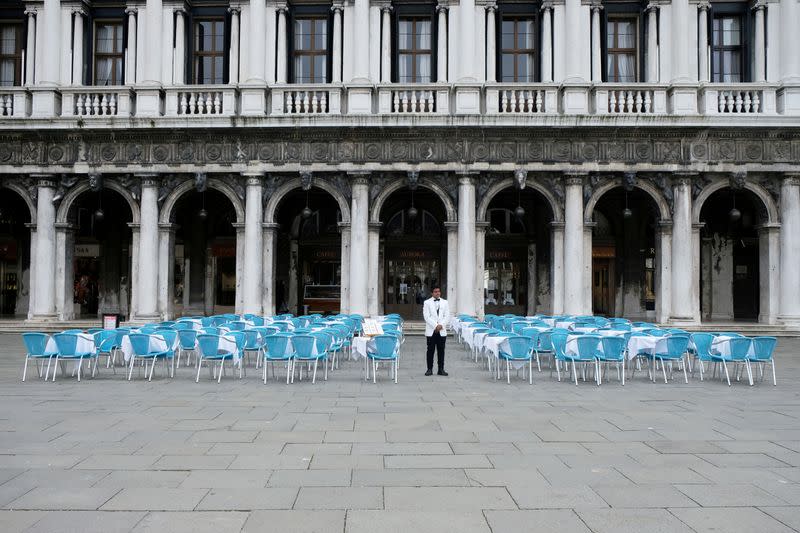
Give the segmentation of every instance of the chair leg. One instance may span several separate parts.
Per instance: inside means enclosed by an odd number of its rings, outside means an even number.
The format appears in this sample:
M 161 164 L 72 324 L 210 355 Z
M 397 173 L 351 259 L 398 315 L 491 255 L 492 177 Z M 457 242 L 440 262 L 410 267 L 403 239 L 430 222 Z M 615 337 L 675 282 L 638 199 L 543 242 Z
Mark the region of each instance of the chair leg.
M 722 360 L 724 361 L 722 361 L 725 373 L 725 375 L 727 380 L 728 386 L 731 386 L 729 374 L 726 361 Z
M 287 386 L 290 382 L 290 372 L 291 374 L 293 379 L 293 369 L 294 363 L 292 359 L 288 359 L 287 362 Z
M 27 370 L 28 366 L 29 356 L 26 354 L 24 367 L 22 379 L 22 382 L 25 382 L 26 378 Z
M 508 359 L 506 360 L 507 374 L 507 383 L 510 384 L 510 363 Z
M 572 371 L 576 387 L 578 385 L 578 381 L 577 374 L 575 366 L 575 362 L 573 358 L 572 363 Z
M 220 362 L 217 380 L 218 380 L 218 383 L 221 383 L 221 379 L 224 369 L 224 358 L 220 360 Z
M 775 367 L 774 356 L 771 360 L 771 364 L 773 377 L 773 385 L 775 386 L 777 385 L 776 380 L 776 376 Z
M 621 376 L 622 374 L 621 382 L 622 380 L 622 386 L 626 385 L 625 384 L 625 362 L 626 358 L 623 354 L 621 365 L 622 363 L 622 371 Z
M 746 360 L 745 363 L 748 375 L 749 382 L 750 386 L 753 386 L 753 382 L 752 369 L 749 360 Z
M 532 385 L 532 357 L 529 361 L 529 384 Z M 537 355 L 537 366 L 539 366 L 539 372 L 541 371 L 540 367 L 538 364 L 538 353 Z

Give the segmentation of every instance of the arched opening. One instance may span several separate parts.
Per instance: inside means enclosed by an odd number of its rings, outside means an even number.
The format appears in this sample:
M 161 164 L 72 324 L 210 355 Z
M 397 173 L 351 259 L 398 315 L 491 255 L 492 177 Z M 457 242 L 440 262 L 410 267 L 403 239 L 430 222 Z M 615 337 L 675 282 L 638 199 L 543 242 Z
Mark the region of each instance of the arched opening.
M 296 189 L 286 194 L 279 203 L 275 215 L 275 220 L 279 225 L 276 251 L 277 255 L 275 279 L 275 300 L 276 310 L 281 313 L 287 312 L 300 315 L 313 313 L 330 314 L 340 313 L 342 268 L 340 224 L 343 218 L 337 201 L 327 192 L 319 188 L 313 187 L 307 191 Z
M 32 221 L 30 211 L 23 198 L 19 194 L 3 187 L 0 196 L 0 317 L 23 317 L 27 315 L 30 301 L 30 245 L 31 231 L 24 225 Z
M 73 272 L 65 276 L 66 283 L 71 285 L 72 312 L 65 312 L 65 316 L 80 318 L 98 317 L 104 314 L 120 314 L 125 316 L 129 314 L 131 290 L 132 231 L 128 224 L 133 223 L 133 214 L 128 201 L 118 192 L 105 187 L 98 192 L 87 189 L 78 195 L 69 207 L 67 218 L 73 232 L 74 246 L 67 245 L 65 267 Z M 64 307 L 69 308 L 69 297 Z
M 237 267 L 236 212 L 233 204 L 225 194 L 209 187 L 203 193 L 192 190 L 184 193 L 177 201 L 172 213 L 172 220 L 175 224 L 173 285 L 173 307 L 176 315 L 210 315 L 235 311 L 236 303 Z
M 760 307 L 760 244 L 759 225 L 767 223 L 767 214 L 762 202 L 754 193 L 746 189 L 738 190 L 724 188 L 711 193 L 700 208 L 700 221 L 703 226 L 700 232 L 700 302 L 701 320 L 720 322 L 735 320 L 752 321 L 759 319 Z
M 406 187 L 393 192 L 383 204 L 380 213 L 381 228 L 382 270 L 384 278 L 382 299 L 385 313 L 398 313 L 406 320 L 422 320 L 422 303 L 430 296 L 432 288 L 444 283 L 446 248 L 447 244 L 445 222 L 447 218 L 445 206 L 440 198 L 427 188 L 420 187 L 413 191 Z M 447 297 L 446 287 L 442 285 L 443 294 Z
M 614 187 L 600 197 L 593 211 L 591 288 L 592 310 L 594 314 L 608 316 L 622 316 L 635 319 L 655 319 L 657 308 L 657 279 L 660 274 L 659 266 L 660 260 L 657 256 L 657 230 L 660 217 L 658 205 L 648 193 L 635 187 L 627 191 L 622 187 Z
M 551 308 L 550 282 L 551 248 L 551 223 L 554 219 L 552 210 L 546 198 L 539 192 L 530 188 L 520 190 L 509 186 L 495 195 L 489 203 L 486 213 L 485 253 L 482 285 L 484 310 L 486 314 L 503 314 L 532 315 L 542 310 Z

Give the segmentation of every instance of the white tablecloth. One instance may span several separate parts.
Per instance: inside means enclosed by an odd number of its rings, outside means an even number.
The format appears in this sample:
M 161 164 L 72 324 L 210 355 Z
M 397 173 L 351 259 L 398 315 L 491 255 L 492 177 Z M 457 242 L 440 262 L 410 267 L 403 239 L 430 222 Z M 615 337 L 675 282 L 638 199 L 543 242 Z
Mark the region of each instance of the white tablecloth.
M 599 329 L 596 327 L 575 327 L 571 330 L 577 333 L 593 333 L 597 331 Z
M 644 336 L 631 336 L 627 345 L 628 359 L 633 359 L 640 354 L 645 354 L 652 355 L 657 352 L 665 352 L 667 347 L 666 342 L 666 337 Z
M 717 336 L 713 340 L 709 351 L 713 354 L 730 357 L 731 351 L 730 340 L 736 337 L 726 336 Z M 748 351 L 748 356 L 755 356 L 755 351 L 752 342 Z
M 78 333 L 75 351 L 78 353 L 94 352 L 96 350 L 94 338 L 91 334 L 85 333 Z M 55 339 L 51 337 L 46 346 L 46 351 L 51 352 L 57 352 L 58 350 Z
M 554 327 L 559 328 L 568 328 L 573 324 L 576 322 L 573 320 L 563 320 L 561 321 L 556 321 Z
M 578 346 L 577 339 L 582 335 L 568 335 L 565 350 L 565 355 L 578 356 Z M 625 332 L 617 330 L 598 330 L 592 333 L 602 336 L 624 336 Z M 596 348 L 602 352 L 602 339 L 599 339 Z
M 368 350 L 375 350 L 375 344 L 373 338 L 364 336 L 365 337 L 357 337 L 353 338 L 352 342 L 351 359 L 356 360 L 360 358 L 366 358 Z
M 153 352 L 160 351 L 166 351 L 168 348 L 166 341 L 162 337 L 155 334 L 150 334 L 149 337 L 148 351 Z M 133 354 L 133 350 L 129 335 L 125 335 L 122 340 L 121 346 L 120 348 L 123 353 L 126 362 L 130 361 Z

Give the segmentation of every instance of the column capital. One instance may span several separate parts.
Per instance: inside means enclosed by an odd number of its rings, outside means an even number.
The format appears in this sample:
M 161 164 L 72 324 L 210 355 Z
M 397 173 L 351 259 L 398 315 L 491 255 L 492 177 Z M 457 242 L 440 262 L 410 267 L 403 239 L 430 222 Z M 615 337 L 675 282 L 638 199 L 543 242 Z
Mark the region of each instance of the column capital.
M 687 186 L 691 186 L 693 180 L 699 176 L 699 172 L 685 171 L 673 172 L 673 185 L 677 187 Z
M 450 5 L 439 2 L 436 7 L 436 12 L 440 14 L 443 13 L 447 13 L 449 6 Z
M 541 4 L 540 10 L 545 12 L 550 11 L 553 9 L 554 4 L 553 0 L 544 0 Z
M 788 172 L 783 174 L 782 183 L 788 186 L 800 186 L 800 173 Z
M 72 7 L 71 12 L 74 15 L 83 16 L 87 16 L 88 14 L 87 10 L 86 9 L 83 5 L 79 6 L 76 6 Z
M 178 225 L 173 223 L 159 223 L 158 226 L 160 232 L 163 233 L 172 233 L 174 234 L 177 229 Z
M 382 222 L 370 221 L 368 224 L 369 231 L 372 232 L 379 232 L 383 225 L 383 223 Z
M 565 227 L 565 222 L 563 221 L 551 221 L 549 224 L 553 231 L 556 232 L 563 232 Z
M 233 6 L 228 7 L 227 11 L 232 15 L 236 15 L 238 16 L 241 12 L 241 7 L 237 5 Z
M 275 6 L 276 10 L 279 15 L 285 15 L 288 11 L 288 4 L 284 1 L 280 1 L 282 2 L 277 2 Z
M 242 172 L 242 177 L 245 178 L 245 182 L 247 186 L 261 186 L 266 173 L 262 171 L 251 171 L 249 172 Z
M 245 231 L 246 224 L 243 222 L 234 222 L 230 224 L 236 229 L 237 233 L 240 233 Z
M 37 15 L 38 9 L 32 6 L 25 9 L 24 14 L 29 17 L 34 17 Z
M 781 225 L 780 223 L 766 223 L 760 224 L 755 226 L 755 228 L 759 234 L 763 234 L 776 233 L 780 231 Z
M 68 233 L 66 232 L 74 231 L 75 229 L 74 225 L 68 222 L 54 222 L 54 227 L 57 232 Z
M 337 226 L 338 227 L 340 232 L 349 232 L 351 226 L 350 222 L 339 222 L 338 221 Z
M 332 5 L 330 9 L 334 14 L 342 14 L 344 7 L 344 5 L 342 1 L 337 1 L 332 4 Z
M 142 187 L 157 187 L 159 184 L 159 175 L 156 173 L 140 173 L 133 175 L 139 179 Z
M 443 223 L 448 233 L 456 233 L 458 230 L 458 226 L 459 226 L 458 222 L 451 221 L 447 221 Z
M 347 173 L 352 186 L 359 185 L 363 185 L 368 186 L 370 182 L 371 171 L 350 171 Z
M 138 7 L 136 6 L 127 6 L 124 11 L 126 15 L 135 16 L 138 12 Z
M 598 13 L 604 9 L 602 4 L 598 1 L 594 0 L 590 5 L 591 9 L 593 13 Z
M 490 226 L 489 222 L 485 221 L 476 221 L 475 226 L 477 231 L 485 232 L 489 227 Z
M 497 5 L 494 3 L 492 3 L 485 6 L 485 10 L 489 13 L 493 13 L 496 12 L 497 9 Z
M 658 220 L 657 223 L 657 232 L 662 235 L 667 235 L 672 233 L 673 224 L 672 221 L 666 220 Z
M 381 6 L 380 5 L 381 12 L 384 14 L 391 13 L 392 10 L 393 12 L 393 6 L 390 4 L 385 4 Z
M 55 175 L 51 174 L 31 174 L 30 176 L 36 183 L 36 187 L 43 187 L 56 188 L 56 179 Z
M 578 171 L 565 171 L 564 174 L 564 181 L 567 186 L 574 185 L 583 185 L 584 181 L 588 176 L 588 172 Z
M 758 11 L 765 10 L 767 7 L 767 2 L 764 0 L 755 0 L 751 6 L 751 10 L 755 12 Z
M 658 3 L 650 1 L 646 6 L 645 9 L 645 13 L 656 12 L 660 9 L 660 5 Z
M 459 185 L 465 185 L 474 186 L 479 173 L 475 171 L 458 171 L 454 173 L 458 176 L 458 181 Z
M 697 4 L 697 9 L 700 11 L 708 11 L 710 8 L 710 2 L 707 0 L 700 0 Z
M 271 232 L 272 233 L 277 232 L 280 227 L 280 224 L 276 223 L 262 223 L 261 225 L 263 230 L 267 232 Z

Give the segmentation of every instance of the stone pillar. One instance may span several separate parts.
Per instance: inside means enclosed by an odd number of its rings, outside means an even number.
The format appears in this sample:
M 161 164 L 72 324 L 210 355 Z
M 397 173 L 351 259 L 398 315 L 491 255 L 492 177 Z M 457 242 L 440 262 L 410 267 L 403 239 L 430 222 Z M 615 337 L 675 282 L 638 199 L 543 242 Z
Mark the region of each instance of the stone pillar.
M 143 83 L 151 85 L 160 85 L 162 81 L 162 58 L 163 52 L 162 48 L 163 18 L 163 5 L 162 0 L 146 0 L 146 35 L 144 35 L 146 47 L 146 60 L 144 63 L 144 78 Z
M 672 232 L 672 223 L 669 221 L 660 221 L 658 225 L 656 248 L 656 255 L 655 259 L 657 271 L 655 279 L 656 309 L 656 323 L 664 323 L 668 321 L 670 316 L 671 288 L 671 254 Z
M 551 314 L 558 315 L 564 313 L 564 240 L 565 222 L 551 222 Z
M 553 56 L 552 49 L 552 0 L 545 0 L 542 4 L 541 10 L 542 12 L 542 41 L 541 64 L 541 78 L 543 83 L 549 83 L 553 81 L 553 67 L 552 60 Z
M 476 237 L 476 198 L 474 177 L 463 173 L 459 178 L 458 197 L 458 251 L 457 290 L 458 312 L 462 314 L 475 315 L 476 311 L 474 299 L 475 283 Z M 462 1 L 462 11 L 465 5 Z
M 601 83 L 603 78 L 601 53 L 602 55 L 602 44 L 600 28 L 600 13 L 603 8 L 598 2 L 591 5 L 591 44 L 592 48 L 591 79 L 593 83 Z
M 265 57 L 266 49 L 264 45 L 266 39 L 263 38 L 264 33 L 267 26 L 266 13 L 266 4 L 265 0 L 250 0 L 249 11 L 249 35 L 250 41 L 248 44 L 248 67 L 249 75 L 247 81 L 248 83 L 259 84 L 265 83 Z
M 158 319 L 158 262 L 152 258 L 159 250 L 159 239 L 158 220 L 159 210 L 157 201 L 159 180 L 156 174 L 141 175 L 140 224 L 138 256 L 138 264 L 139 276 L 137 286 L 138 292 L 137 296 L 138 308 L 134 310 L 135 319 L 141 321 L 149 321 Z
M 780 321 L 795 327 L 800 327 L 800 240 L 798 236 L 800 232 L 800 174 L 788 174 L 784 177 L 781 187 L 780 207 L 781 223 L 779 240 L 780 246 Z M 761 254 L 765 253 L 760 249 Z
M 173 77 L 172 77 L 174 85 L 182 85 L 186 83 L 186 74 L 185 70 L 186 60 L 186 24 L 185 17 L 187 12 L 183 9 L 175 9 L 175 44 L 173 62 L 174 60 Z M 230 48 L 233 49 L 233 41 Z
M 495 82 L 497 73 L 496 62 L 496 23 L 495 19 L 496 5 L 490 5 L 486 7 L 486 82 Z
M 647 46 L 646 55 L 647 69 L 647 83 L 658 83 L 659 79 L 659 61 L 658 38 L 658 25 L 657 21 L 658 9 L 658 5 L 653 3 L 649 3 L 646 8 L 647 20 Z
M 235 254 L 235 276 L 236 280 L 235 287 L 235 314 L 244 314 L 244 308 L 245 296 L 244 292 L 245 264 L 245 236 L 246 224 L 241 222 L 237 222 L 232 224 L 236 231 Z M 256 308 L 260 303 L 258 301 Z M 216 276 L 212 279 L 216 280 Z
M 353 80 L 358 81 L 365 82 L 369 80 L 369 55 L 370 45 L 369 22 L 369 0 L 354 0 L 354 27 L 351 31 L 354 33 L 354 55 L 352 59 L 353 69 Z
M 689 39 L 689 26 L 687 22 L 689 19 L 689 4 L 688 0 L 672 0 L 671 6 L 672 12 L 671 16 L 672 24 L 672 29 L 671 33 L 672 41 L 670 45 L 672 48 L 672 80 L 684 82 L 690 81 L 688 67 L 690 63 L 689 58 L 688 43 Z
M 33 320 L 52 320 L 56 318 L 55 297 L 55 281 L 56 247 L 55 224 L 56 209 L 53 203 L 55 181 L 51 175 L 36 176 L 37 180 L 36 243 L 36 255 L 34 260 L 36 264 L 35 275 L 35 299 L 33 303 Z
M 693 313 L 694 303 L 693 286 L 694 256 L 698 253 L 699 247 L 694 249 L 692 231 L 692 218 L 691 175 L 677 174 L 673 186 L 673 244 L 671 248 L 672 258 L 672 284 L 671 319 L 673 323 L 693 323 Z
M 29 223 L 24 224 L 30 231 L 30 258 L 29 279 L 28 284 L 29 288 L 28 297 L 28 305 L 27 320 L 33 319 L 34 311 L 37 274 L 36 276 L 36 264 L 34 260 L 37 256 L 36 247 L 37 239 L 36 224 L 36 220 L 34 219 Z
M 245 174 L 247 179 L 246 190 L 245 219 L 243 261 L 243 312 L 261 315 L 262 311 L 262 283 L 263 273 L 262 264 L 263 256 L 259 244 L 263 239 L 262 224 L 263 214 L 262 191 L 262 183 L 263 173 Z
M 380 230 L 382 222 L 369 222 L 368 253 L 368 311 L 370 316 L 375 316 L 379 314 L 379 295 L 380 289 L 379 280 Z
M 581 0 L 565 0 L 565 17 L 567 25 L 571 26 L 564 35 L 558 37 L 565 39 L 565 80 L 572 81 L 584 82 L 585 80 L 582 68 L 581 53 L 585 53 L 581 46 L 581 36 L 579 31 L 574 31 L 573 28 L 579 28 L 578 22 L 582 16 L 581 11 Z
M 527 266 L 527 274 L 528 278 L 527 291 L 526 314 L 529 316 L 537 313 L 537 300 L 538 290 L 537 267 L 537 247 L 536 243 L 530 242 L 528 243 Z
M 262 223 L 262 229 L 263 247 L 262 251 L 263 271 L 263 296 L 262 305 L 264 314 L 269 316 L 277 313 L 276 306 L 280 303 L 276 301 L 276 278 L 277 236 L 279 225 L 274 223 Z
M 37 11 L 34 9 L 28 9 L 24 12 L 27 17 L 27 35 L 25 53 L 25 85 L 31 85 L 35 82 L 36 36 L 36 15 Z
M 485 249 L 486 231 L 489 225 L 487 222 L 476 222 L 476 259 L 475 292 L 475 302 L 476 316 L 483 317 L 485 313 L 484 283 L 485 269 Z
M 381 8 L 382 15 L 381 34 L 381 70 L 380 79 L 381 83 L 387 83 L 391 82 L 391 12 L 392 7 L 388 5 Z
M 781 80 L 785 82 L 791 82 L 796 84 L 800 79 L 800 54 L 797 53 L 797 31 L 800 19 L 798 4 L 797 0 L 780 0 L 779 6 L 781 23 L 780 28 L 781 39 L 780 43 L 781 73 Z
M 340 311 L 343 313 L 349 313 L 350 307 L 350 264 L 351 242 L 351 228 L 349 223 L 339 223 L 339 229 L 341 236 L 341 273 L 340 296 Z
M 583 190 L 584 174 L 572 173 L 565 176 L 565 213 L 563 266 L 564 270 L 564 313 L 572 315 L 582 314 L 584 310 L 584 266 L 583 201 Z
M 78 86 L 83 85 L 84 81 L 83 73 L 84 69 L 84 55 L 83 51 L 84 39 L 84 16 L 85 14 L 83 9 L 76 9 L 73 11 L 74 19 L 73 49 L 73 63 L 72 84 Z
M 174 267 L 175 259 L 174 255 L 175 245 L 175 225 L 170 223 L 158 223 L 159 233 L 158 264 L 158 309 L 161 316 L 168 320 L 174 318 L 174 307 L 173 303 L 174 293 Z
M 60 53 L 61 52 L 59 86 L 68 86 L 72 84 L 73 62 L 72 48 L 74 43 L 73 36 L 73 9 L 68 6 L 65 3 L 61 5 L 61 30 Z
M 240 32 L 240 7 L 229 7 L 228 10 L 231 15 L 231 38 L 229 56 L 229 84 L 238 84 L 239 80 Z
M 73 299 L 74 268 L 73 264 L 74 258 L 74 227 L 68 223 L 55 223 L 55 230 L 56 239 L 55 252 L 55 311 L 59 320 L 71 320 L 75 318 Z
M 331 9 L 333 13 L 332 58 L 332 77 L 331 81 L 334 83 L 341 83 L 342 79 L 342 23 L 343 3 L 335 3 Z
M 758 228 L 759 242 L 759 271 L 760 297 L 758 322 L 768 324 L 775 324 L 780 311 L 780 266 L 780 225 L 776 223 L 771 224 L 767 223 Z
M 369 244 L 369 181 L 365 173 L 353 173 L 351 177 L 352 200 L 351 209 L 350 264 L 350 313 L 368 315 L 368 285 L 369 281 L 368 266 Z
M 129 282 L 130 303 L 128 310 L 127 319 L 131 320 L 136 313 L 138 306 L 139 254 L 139 238 L 140 224 L 128 223 L 128 227 L 131 228 L 131 243 L 130 247 L 131 259 L 131 268 Z
M 444 222 L 447 234 L 447 256 L 446 279 L 447 291 L 444 296 L 448 301 L 451 313 L 454 315 L 458 312 L 458 296 L 457 292 L 458 284 L 457 274 L 458 270 L 458 222 Z
M 54 88 L 59 85 L 61 77 L 61 67 L 62 53 L 65 48 L 62 43 L 62 17 L 60 0 L 44 0 L 37 22 L 36 62 L 34 67 L 36 71 L 36 87 L 31 88 L 32 98 L 32 117 L 51 118 L 57 115 L 60 105 L 60 97 Z
M 287 83 L 287 76 L 288 54 L 287 47 L 288 43 L 287 30 L 287 6 L 284 4 L 278 6 L 277 10 L 278 16 L 277 36 L 276 77 L 276 83 Z
M 475 0 L 460 0 L 458 18 L 459 45 L 460 64 L 459 79 L 465 81 L 475 81 L 476 78 L 474 69 L 475 33 Z
M 765 0 L 758 0 L 753 7 L 754 15 L 754 65 L 753 82 L 766 82 L 766 48 L 765 25 L 765 16 L 766 5 Z
M 702 82 L 708 82 L 710 78 L 708 51 L 708 13 L 710 6 L 708 1 L 703 0 L 698 3 L 698 79 Z
M 138 9 L 134 7 L 128 7 L 125 11 L 127 16 L 128 36 L 126 54 L 124 83 L 127 85 L 132 85 L 136 83 L 136 66 L 137 62 L 136 58 L 137 42 L 137 13 Z
M 448 39 L 447 18 L 447 7 L 441 4 L 437 6 L 438 19 L 437 42 L 437 74 L 436 81 L 442 83 L 447 82 L 448 76 L 447 74 L 448 70 L 447 43 Z
M 582 281 L 583 293 L 583 311 L 587 314 L 593 314 L 592 297 L 593 248 L 593 230 L 597 223 L 590 220 L 584 220 L 583 235 L 583 277 Z M 615 309 L 616 313 L 620 309 Z

